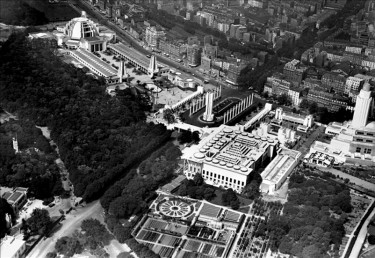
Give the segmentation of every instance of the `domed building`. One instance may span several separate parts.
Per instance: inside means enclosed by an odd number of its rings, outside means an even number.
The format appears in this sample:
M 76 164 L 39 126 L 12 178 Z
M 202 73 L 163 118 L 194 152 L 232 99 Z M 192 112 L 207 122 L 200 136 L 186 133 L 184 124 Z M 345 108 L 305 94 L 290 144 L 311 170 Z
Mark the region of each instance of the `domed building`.
M 81 17 L 74 18 L 70 21 L 63 27 L 58 28 L 58 31 L 63 32 L 64 36 L 61 42 L 67 46 L 67 48 L 74 50 L 75 49 L 82 48 L 90 52 L 102 51 L 106 50 L 108 42 L 116 39 L 116 34 L 113 32 L 95 23 L 91 20 L 86 17 L 86 13 L 83 11 Z

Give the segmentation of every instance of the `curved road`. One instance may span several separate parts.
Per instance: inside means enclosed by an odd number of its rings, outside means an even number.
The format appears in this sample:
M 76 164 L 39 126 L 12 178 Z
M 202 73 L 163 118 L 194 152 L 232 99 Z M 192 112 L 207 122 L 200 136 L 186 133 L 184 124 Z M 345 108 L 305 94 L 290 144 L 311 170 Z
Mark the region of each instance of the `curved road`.
M 370 222 L 375 215 L 375 209 L 372 209 L 371 213 L 366 220 L 362 226 L 362 227 L 358 235 L 355 243 L 350 253 L 350 256 L 348 257 L 352 258 L 359 257 L 362 247 L 365 242 L 368 230 L 368 226 Z
M 71 213 L 66 215 L 66 219 L 62 221 L 61 226 L 51 237 L 45 239 L 40 241 L 33 249 L 28 255 L 27 258 L 41 258 L 46 257 L 47 253 L 54 251 L 54 249 L 57 239 L 62 237 L 71 235 L 75 230 L 80 228 L 82 221 L 89 218 L 95 218 L 103 223 L 102 218 L 103 209 L 100 204 L 99 199 L 98 201 L 93 202 L 82 208 L 77 208 L 76 212 L 73 209 Z M 125 245 L 120 243 L 114 238 L 109 245 L 105 246 L 105 250 L 110 254 L 110 257 L 116 257 L 119 253 L 124 252 L 131 252 L 130 248 Z
M 76 211 L 73 210 L 71 213 L 66 215 L 66 219 L 60 224 L 62 224 L 61 228 L 56 231 L 58 232 L 53 233 L 52 236 L 43 240 L 29 253 L 28 258 L 37 258 L 46 257 L 47 253 L 53 251 L 55 245 L 58 238 L 72 234 L 74 230 L 79 229 L 80 225 L 82 221 L 93 216 L 93 214 L 97 214 L 103 211 L 99 201 L 98 200 L 94 202 L 87 205 L 86 207 L 80 208 Z

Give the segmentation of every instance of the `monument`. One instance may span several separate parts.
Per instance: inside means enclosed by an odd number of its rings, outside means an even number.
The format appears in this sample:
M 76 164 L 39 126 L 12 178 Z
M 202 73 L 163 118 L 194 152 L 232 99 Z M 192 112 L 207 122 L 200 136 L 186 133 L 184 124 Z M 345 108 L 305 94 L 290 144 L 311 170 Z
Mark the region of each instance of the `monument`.
M 214 96 L 214 92 L 207 92 L 205 98 L 206 96 L 206 107 L 205 111 L 203 115 L 203 120 L 208 122 L 212 122 L 214 118 L 214 114 L 212 113 L 213 105 Z
M 124 70 L 124 61 L 120 61 L 119 69 L 118 70 L 118 74 L 117 74 L 119 78 L 119 82 L 121 83 L 123 82 Z
M 148 69 L 148 73 L 151 78 L 155 75 L 154 74 L 158 72 L 157 62 L 156 57 L 155 55 L 152 55 L 150 59 L 150 63 Z
M 372 100 L 370 88 L 370 86 L 367 82 L 364 86 L 357 98 L 352 122 L 352 127 L 355 128 L 361 128 L 366 126 L 367 125 L 368 117 Z

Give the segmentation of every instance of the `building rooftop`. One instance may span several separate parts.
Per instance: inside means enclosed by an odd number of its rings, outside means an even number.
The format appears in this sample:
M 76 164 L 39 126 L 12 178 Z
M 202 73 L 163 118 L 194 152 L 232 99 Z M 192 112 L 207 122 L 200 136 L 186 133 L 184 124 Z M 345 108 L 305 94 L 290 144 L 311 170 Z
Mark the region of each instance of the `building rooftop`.
M 10 236 L 6 236 L 2 241 L 0 244 L 0 257 L 5 257 L 3 258 L 10 257 L 18 257 L 16 254 L 20 251 L 25 244 L 26 243 L 23 239 L 23 236 L 21 235 L 16 236 L 18 237 Z M 19 256 L 22 257 L 22 255 Z
M 288 149 L 287 149 L 282 148 L 279 152 L 277 156 L 272 161 L 261 174 L 261 175 L 263 179 L 276 184 L 282 177 L 283 179 L 284 174 L 288 172 L 291 166 L 293 166 L 296 161 L 301 154 L 300 152 Z
M 13 194 L 10 192 L 5 192 L 2 196 L 2 198 L 7 199 Z
M 77 50 L 71 52 L 73 52 L 79 57 L 89 64 L 102 73 L 105 77 L 109 77 L 113 76 L 117 74 L 117 70 L 113 68 L 113 67 L 102 60 L 98 57 L 91 53 L 83 49 L 79 49 Z
M 20 197 L 22 197 L 23 194 L 19 192 L 14 192 L 7 200 L 13 203 L 17 201 Z
M 253 171 L 252 166 L 266 150 L 269 145 L 276 145 L 277 141 L 271 138 L 262 137 L 246 132 L 240 132 L 239 128 L 222 125 L 217 128 L 197 145 L 185 149 L 182 159 L 189 159 L 201 163 L 203 162 L 210 165 L 223 168 L 236 173 L 248 175 Z
M 125 56 L 126 56 L 130 59 L 133 59 L 134 61 L 135 62 L 142 66 L 146 69 L 148 69 L 148 68 L 150 61 L 145 55 L 140 54 L 136 51 L 134 51 L 134 49 L 127 46 L 122 43 L 118 43 L 116 44 L 112 44 L 107 47 L 114 49 Z

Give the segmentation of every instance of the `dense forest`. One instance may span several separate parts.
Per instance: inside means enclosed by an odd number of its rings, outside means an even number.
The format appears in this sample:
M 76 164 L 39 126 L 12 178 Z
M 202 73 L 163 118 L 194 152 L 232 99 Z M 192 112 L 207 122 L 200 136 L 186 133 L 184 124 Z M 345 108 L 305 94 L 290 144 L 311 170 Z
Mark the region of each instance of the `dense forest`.
M 4 199 L 0 197 L 0 238 L 3 238 L 5 234 L 6 232 L 7 234 L 7 223 L 6 219 L 7 215 L 11 217 L 13 223 L 14 223 L 16 219 L 16 215 L 15 215 L 13 210 L 10 204 Z
M 178 166 L 181 154 L 179 147 L 170 142 L 156 151 L 148 158 L 141 162 L 138 168 L 133 170 L 122 179 L 109 188 L 100 200 L 103 207 L 107 212 L 106 221 L 108 228 L 121 243 L 125 242 L 129 245 L 136 245 L 138 251 L 132 248 L 136 252 L 139 257 L 153 257 L 147 248 L 137 245 L 131 235 L 131 231 L 136 221 L 129 222 L 127 219 L 133 215 L 141 215 L 147 211 L 151 200 L 156 196 L 155 190 L 160 186 L 163 185 L 175 176 L 174 172 Z
M 40 129 L 36 128 L 32 122 L 27 120 L 12 120 L 8 122 L 0 125 L 0 185 L 10 187 L 29 187 L 28 196 L 44 200 L 54 196 L 61 195 L 64 193 L 61 182 L 59 169 L 55 163 L 56 156 Z M 12 138 L 17 137 L 19 152 L 15 153 L 12 146 Z
M 26 26 L 35 25 L 40 25 L 44 24 L 48 22 L 48 20 L 44 14 L 44 13 L 40 11 L 29 5 L 28 1 L 20 0 L 0 0 L 0 22 L 11 25 L 22 25 Z
M 334 246 L 334 250 L 337 251 L 345 234 L 343 224 L 347 219 L 347 215 L 352 209 L 349 189 L 332 181 L 322 179 L 311 176 L 305 176 L 310 172 L 304 171 L 301 173 L 295 173 L 290 177 L 288 200 L 284 207 L 282 216 L 275 216 L 271 217 L 267 225 L 271 238 L 271 250 L 278 250 L 286 254 L 291 254 L 298 257 L 329 257 L 326 252 L 330 250 L 332 243 Z
M 146 124 L 144 110 L 149 110 L 150 106 L 138 95 L 129 90 L 120 91 L 118 96 L 113 98 L 105 94 L 105 87 L 103 78 L 98 80 L 86 75 L 83 71 L 63 62 L 54 54 L 56 49 L 45 48 L 30 48 L 26 33 L 14 34 L 1 46 L 0 53 L 1 58 L 0 63 L 0 103 L 4 109 L 16 114 L 21 118 L 27 118 L 41 126 L 48 126 L 51 130 L 51 136 L 58 145 L 61 157 L 70 173 L 70 178 L 74 185 L 75 194 L 83 197 L 87 201 L 99 198 L 109 186 L 129 172 L 132 167 L 170 139 L 170 132 L 162 125 Z M 37 41 L 32 45 L 38 45 Z

